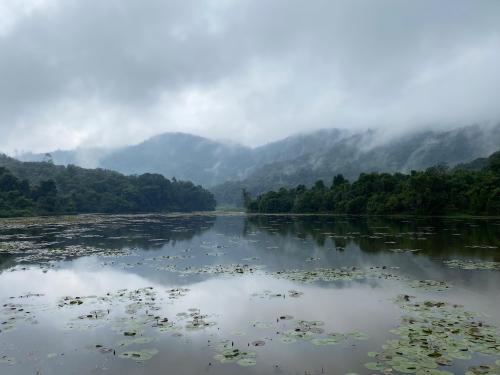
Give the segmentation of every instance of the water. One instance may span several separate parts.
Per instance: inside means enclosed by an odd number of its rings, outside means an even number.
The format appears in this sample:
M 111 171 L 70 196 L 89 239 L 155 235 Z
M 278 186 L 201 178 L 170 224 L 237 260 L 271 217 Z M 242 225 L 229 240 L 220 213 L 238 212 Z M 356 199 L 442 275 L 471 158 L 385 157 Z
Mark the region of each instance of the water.
M 164 215 L 88 216 L 15 220 L 2 220 L 0 228 L 0 374 L 211 374 L 258 373 L 286 374 L 407 373 L 430 373 L 437 370 L 463 374 L 470 366 L 495 363 L 500 357 L 500 297 L 500 221 L 481 219 L 423 219 L 363 218 L 323 216 Z M 425 345 L 430 345 L 429 351 L 407 352 L 403 333 L 393 330 L 406 325 L 422 328 L 426 324 L 433 327 L 434 333 L 425 332 Z M 385 354 L 382 346 L 395 339 L 399 339 L 406 369 Z M 462 319 L 465 310 L 474 313 L 465 317 L 460 332 L 442 334 L 438 328 Z M 431 370 L 417 369 L 408 364 L 411 358 L 429 358 Z M 449 347 L 456 342 L 463 343 L 463 337 L 469 338 L 466 350 Z M 421 308 L 427 299 L 449 304 Z M 371 362 L 381 367 L 369 369 L 364 365 Z M 416 316 L 408 323 L 403 316 Z

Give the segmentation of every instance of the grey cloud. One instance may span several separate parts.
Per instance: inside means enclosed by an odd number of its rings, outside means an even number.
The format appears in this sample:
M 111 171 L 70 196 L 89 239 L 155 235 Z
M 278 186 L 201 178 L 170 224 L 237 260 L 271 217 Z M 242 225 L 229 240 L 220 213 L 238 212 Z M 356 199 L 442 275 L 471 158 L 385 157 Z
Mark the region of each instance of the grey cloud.
M 162 131 L 183 130 L 257 145 L 298 131 L 331 126 L 350 127 L 397 127 L 406 129 L 425 124 L 457 125 L 499 119 L 500 110 L 494 100 L 500 91 L 500 1 L 366 0 L 304 2 L 297 0 L 256 1 L 252 0 L 169 1 L 151 0 L 106 1 L 94 0 L 54 0 L 54 4 L 20 16 L 0 39 L 0 149 L 43 149 L 71 147 L 87 143 L 132 143 Z M 28 139 L 21 131 L 32 130 Z M 53 136 L 62 132 L 65 138 Z

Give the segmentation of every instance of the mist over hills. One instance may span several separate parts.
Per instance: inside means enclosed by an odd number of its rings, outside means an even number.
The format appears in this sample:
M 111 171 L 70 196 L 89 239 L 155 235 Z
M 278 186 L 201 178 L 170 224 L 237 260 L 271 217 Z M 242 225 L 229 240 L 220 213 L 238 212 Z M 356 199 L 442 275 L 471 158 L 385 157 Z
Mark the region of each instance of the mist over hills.
M 334 174 L 341 173 L 348 179 L 356 179 L 361 172 L 407 172 L 426 168 L 438 164 L 453 166 L 486 156 L 500 148 L 500 125 L 474 125 L 446 131 L 419 131 L 399 136 L 385 134 L 379 130 L 354 131 L 337 129 L 328 129 L 296 135 L 255 148 L 222 142 L 184 133 L 165 133 L 151 138 L 141 143 L 113 150 L 99 149 L 80 149 L 72 151 L 55 151 L 50 154 L 55 164 L 72 164 L 88 167 L 98 167 L 115 170 L 127 174 L 139 174 L 149 172 L 160 173 L 166 177 L 192 181 L 210 188 L 214 193 L 219 204 L 241 204 L 241 189 L 245 188 L 253 195 L 284 186 L 310 185 L 320 178 L 329 184 Z M 43 154 L 25 154 L 18 157 L 22 161 L 38 161 L 48 157 Z

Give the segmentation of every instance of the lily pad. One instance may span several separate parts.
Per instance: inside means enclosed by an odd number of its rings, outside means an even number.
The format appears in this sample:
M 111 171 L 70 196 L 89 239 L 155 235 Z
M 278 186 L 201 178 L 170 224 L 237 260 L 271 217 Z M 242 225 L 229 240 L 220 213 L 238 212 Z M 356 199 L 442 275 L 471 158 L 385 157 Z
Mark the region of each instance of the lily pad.
M 136 351 L 129 351 L 120 353 L 119 356 L 120 358 L 131 359 L 135 361 L 145 361 L 149 360 L 158 353 L 158 349 L 142 349 L 144 350 Z

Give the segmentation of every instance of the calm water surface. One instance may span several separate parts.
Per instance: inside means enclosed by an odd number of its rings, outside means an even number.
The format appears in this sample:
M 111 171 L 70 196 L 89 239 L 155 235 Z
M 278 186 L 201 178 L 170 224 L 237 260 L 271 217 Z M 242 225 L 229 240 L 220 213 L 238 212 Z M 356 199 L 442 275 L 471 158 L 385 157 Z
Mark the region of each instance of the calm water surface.
M 438 375 L 442 371 L 465 373 L 469 367 L 484 364 L 494 365 L 500 357 L 500 294 L 500 221 L 481 219 L 409 219 L 312 216 L 261 216 L 145 215 L 139 216 L 88 216 L 0 221 L 0 374 L 225 374 L 246 373 L 265 374 L 430 373 Z M 415 339 L 429 351 L 407 352 L 408 324 L 425 336 Z M 423 356 L 431 361 L 426 368 L 412 367 L 411 362 Z M 466 318 L 456 331 L 446 329 L 458 320 L 457 316 Z M 402 348 L 397 356 L 389 348 L 391 341 Z

